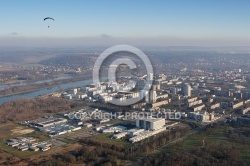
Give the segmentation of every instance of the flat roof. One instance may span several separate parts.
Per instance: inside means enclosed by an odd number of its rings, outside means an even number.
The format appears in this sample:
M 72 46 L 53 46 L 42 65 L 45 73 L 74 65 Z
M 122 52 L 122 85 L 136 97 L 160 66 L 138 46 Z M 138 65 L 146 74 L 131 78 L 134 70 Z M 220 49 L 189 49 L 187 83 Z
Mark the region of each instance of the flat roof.
M 164 120 L 166 119 L 162 118 L 152 118 L 150 119 L 140 119 L 138 120 L 142 120 L 150 122 L 155 122 L 161 120 L 165 119 Z
M 50 119 L 46 121 L 38 123 L 36 124 L 40 124 L 44 125 L 52 123 L 57 122 L 63 121 L 65 119 L 59 118 L 55 119 Z

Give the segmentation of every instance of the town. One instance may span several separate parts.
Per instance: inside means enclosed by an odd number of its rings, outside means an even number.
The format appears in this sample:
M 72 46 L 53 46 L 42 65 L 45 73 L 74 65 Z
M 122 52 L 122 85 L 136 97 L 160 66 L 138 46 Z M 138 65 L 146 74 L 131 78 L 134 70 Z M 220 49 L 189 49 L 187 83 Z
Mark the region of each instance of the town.
M 33 137 L 21 138 L 11 138 L 6 141 L 7 145 L 14 147 L 22 151 L 29 149 L 35 151 L 39 150 L 46 151 L 50 149 L 53 145 L 53 141 L 58 137 L 78 135 L 80 137 L 87 137 L 104 133 L 110 133 L 113 135 L 108 139 L 119 139 L 126 138 L 123 140 L 133 144 L 147 138 L 175 128 L 175 126 L 184 127 L 192 121 L 204 126 L 219 121 L 226 121 L 229 119 L 236 121 L 241 121 L 249 124 L 250 119 L 247 115 L 250 109 L 249 90 L 243 86 L 246 81 L 241 69 L 225 76 L 229 80 L 218 78 L 212 76 L 178 77 L 168 76 L 164 74 L 150 74 L 148 78 L 152 80 L 153 84 L 148 93 L 142 90 L 145 84 L 147 76 L 129 78 L 136 81 L 136 87 L 128 87 L 124 81 L 123 77 L 119 77 L 120 82 L 101 82 L 96 85 L 91 84 L 81 87 L 77 87 L 69 90 L 47 94 L 40 97 L 46 98 L 51 96 L 62 98 L 68 100 L 84 102 L 89 108 L 72 111 L 58 113 L 52 116 L 46 116 L 42 118 L 25 121 L 18 123 L 21 125 L 27 126 L 43 133 L 47 134 L 50 138 L 47 142 L 37 142 Z M 121 103 L 125 103 L 129 99 L 139 99 L 139 101 L 131 105 L 122 107 L 112 104 L 113 99 Z M 138 91 L 126 92 L 130 88 L 138 89 Z

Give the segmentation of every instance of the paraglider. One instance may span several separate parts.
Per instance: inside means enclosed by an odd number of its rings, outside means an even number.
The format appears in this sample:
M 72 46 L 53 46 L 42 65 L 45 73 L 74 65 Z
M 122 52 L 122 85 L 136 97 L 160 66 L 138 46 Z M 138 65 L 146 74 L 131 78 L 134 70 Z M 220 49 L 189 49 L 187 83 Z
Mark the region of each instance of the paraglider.
M 45 21 L 49 19 L 54 20 L 52 21 L 56 21 L 54 19 L 50 17 L 46 17 L 45 19 L 44 17 L 44 21 Z M 49 25 L 48 28 L 50 27 Z

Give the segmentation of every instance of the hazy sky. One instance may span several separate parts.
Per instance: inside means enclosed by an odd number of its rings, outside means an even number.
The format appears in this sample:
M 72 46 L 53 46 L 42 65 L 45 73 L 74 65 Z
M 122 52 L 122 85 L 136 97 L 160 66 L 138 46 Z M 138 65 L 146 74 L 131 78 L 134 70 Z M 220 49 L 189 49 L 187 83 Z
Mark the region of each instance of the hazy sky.
M 250 1 L 248 0 L 151 0 L 53 0 L 43 0 L 39 1 L 31 0 L 1 0 L 0 7 L 0 45 L 38 45 L 50 39 L 50 44 L 66 44 L 71 43 L 72 45 L 81 43 L 85 44 L 90 43 L 105 44 L 144 44 L 148 45 L 152 44 L 157 45 L 244 45 L 250 45 Z M 46 17 L 53 17 L 56 21 L 42 21 Z

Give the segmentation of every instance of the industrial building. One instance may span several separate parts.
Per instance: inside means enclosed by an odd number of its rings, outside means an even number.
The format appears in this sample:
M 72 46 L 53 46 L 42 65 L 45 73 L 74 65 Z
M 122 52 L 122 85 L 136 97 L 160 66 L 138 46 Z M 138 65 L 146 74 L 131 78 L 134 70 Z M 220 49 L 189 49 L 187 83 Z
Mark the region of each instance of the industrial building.
M 63 125 L 65 124 L 61 125 L 54 126 L 50 128 L 44 128 L 46 129 L 42 132 L 46 132 L 49 133 L 50 136 L 61 135 L 71 132 L 76 131 L 81 129 L 81 127 L 76 127 L 68 125 Z
M 113 138 L 118 139 L 125 137 L 127 134 L 128 136 L 128 132 L 123 132 L 113 135 Z
M 41 119 L 34 120 L 30 122 L 29 121 L 29 125 L 33 127 L 39 128 L 43 128 L 53 126 L 57 124 L 64 123 L 68 122 L 67 121 L 67 119 L 61 118 L 43 118 Z
M 166 130 L 165 128 L 159 128 L 158 130 L 148 131 L 149 130 L 142 132 L 141 132 L 137 135 L 136 136 L 129 139 L 130 142 L 133 143 L 138 142 L 142 140 L 155 135 Z
M 61 118 L 45 117 L 47 118 L 43 118 L 31 121 L 28 124 L 29 126 L 34 127 L 38 129 L 42 132 L 48 133 L 50 136 L 54 136 L 59 135 L 66 134 L 66 133 L 78 130 L 82 129 L 80 128 L 82 127 L 78 126 L 71 125 L 67 123 L 68 121 L 67 119 Z
M 123 131 L 127 130 L 127 128 L 123 126 L 119 125 L 117 126 L 112 126 L 102 130 L 103 133 L 111 133 Z
M 165 124 L 165 119 L 158 118 L 156 119 L 137 119 L 136 122 L 136 127 L 145 129 L 146 130 L 156 130 L 162 128 Z
M 126 136 L 135 137 L 137 134 L 138 136 L 140 132 L 141 133 L 145 131 L 144 129 L 130 129 L 130 130 L 119 132 L 121 133 L 115 134 L 114 133 L 113 138 L 118 139 L 122 138 Z

